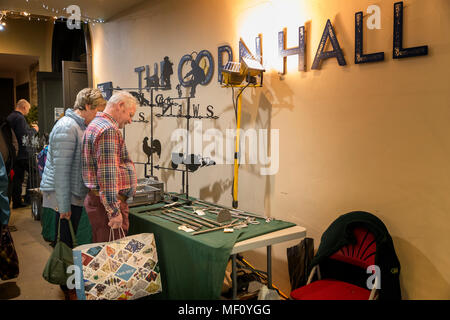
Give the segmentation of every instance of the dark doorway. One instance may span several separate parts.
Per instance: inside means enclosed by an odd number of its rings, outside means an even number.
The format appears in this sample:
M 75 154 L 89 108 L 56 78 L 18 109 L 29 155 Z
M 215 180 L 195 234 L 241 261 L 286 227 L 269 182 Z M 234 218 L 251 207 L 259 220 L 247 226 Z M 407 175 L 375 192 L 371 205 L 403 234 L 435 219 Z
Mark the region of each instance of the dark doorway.
M 18 101 L 21 99 L 25 99 L 28 101 L 30 101 L 30 95 L 29 86 L 29 82 L 16 86 L 16 100 Z
M 62 73 L 44 72 L 38 72 L 37 75 L 38 102 L 39 108 L 38 119 L 39 117 L 39 134 L 41 135 L 45 133 L 49 134 L 55 122 L 64 109 L 63 100 Z
M 12 110 L 14 110 L 14 104 L 15 106 L 14 97 L 14 83 L 13 79 L 7 78 L 0 78 L 0 118 L 2 119 L 7 117 Z
M 87 87 L 88 87 L 88 77 L 86 63 L 69 61 L 63 61 L 63 86 L 64 90 L 63 99 L 63 103 L 65 108 L 69 108 L 73 107 L 76 97 L 79 91 Z
M 52 44 L 52 72 L 62 72 L 62 61 L 71 61 L 86 62 L 86 48 L 84 28 L 76 29 L 72 29 L 67 28 L 66 20 L 61 21 L 57 20 L 54 26 Z
M 82 24 L 80 29 L 68 29 L 65 19 L 62 21 L 58 20 L 55 24 L 53 33 L 52 52 L 52 71 L 58 73 L 62 73 L 63 106 L 65 109 L 73 106 L 77 93 L 82 89 L 88 87 L 92 87 L 92 62 L 91 39 L 88 25 Z

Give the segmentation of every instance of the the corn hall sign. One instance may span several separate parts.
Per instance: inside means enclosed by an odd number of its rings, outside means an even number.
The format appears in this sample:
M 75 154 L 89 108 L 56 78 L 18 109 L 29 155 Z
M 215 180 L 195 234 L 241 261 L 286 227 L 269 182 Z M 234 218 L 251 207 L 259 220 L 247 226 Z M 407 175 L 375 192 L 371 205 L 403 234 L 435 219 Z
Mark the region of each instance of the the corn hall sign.
M 328 19 L 325 26 L 311 69 L 316 70 L 320 69 L 321 63 L 325 60 L 334 58 L 340 66 L 345 66 L 347 63 L 340 45 L 334 28 L 329 19 Z M 408 48 L 403 47 L 403 2 L 396 2 L 394 6 L 393 46 L 392 55 L 393 59 L 399 59 L 427 55 L 428 53 L 428 46 L 423 46 Z M 283 60 L 283 67 L 282 74 L 286 73 L 286 65 L 287 57 L 293 55 L 298 55 L 298 71 L 306 71 L 306 60 L 305 56 L 306 48 L 306 31 L 304 25 L 298 28 L 298 47 L 292 48 L 286 48 L 286 39 L 287 31 L 283 30 L 278 33 L 278 49 L 279 55 Z M 355 15 L 355 45 L 354 60 L 355 64 L 373 63 L 385 60 L 385 56 L 384 52 L 369 53 L 364 53 L 363 40 L 363 12 L 357 12 Z M 224 62 L 224 55 L 228 56 L 228 60 L 233 60 L 233 51 L 229 45 L 225 45 L 218 47 L 218 81 L 221 82 L 222 78 L 222 70 L 226 62 Z M 239 57 L 250 54 L 242 39 L 239 44 Z M 261 34 L 256 40 L 256 56 L 262 57 Z M 325 51 L 327 41 L 331 44 L 332 50 Z M 178 68 L 180 74 L 183 67 L 183 61 L 180 61 Z M 210 62 L 212 66 L 212 58 Z
M 182 57 L 178 65 L 178 79 L 181 86 L 192 88 L 194 80 L 195 85 L 207 85 L 211 80 L 213 75 L 214 63 L 212 55 L 208 50 L 202 50 L 194 57 L 191 53 Z M 339 43 L 334 27 L 328 18 L 322 36 L 311 67 L 312 70 L 318 70 L 324 60 L 335 59 L 340 66 L 348 65 Z M 403 2 L 394 2 L 393 18 L 394 22 L 393 29 L 393 44 L 392 55 L 393 59 L 400 59 L 428 55 L 428 45 L 407 48 L 403 47 Z M 298 30 L 298 47 L 286 48 L 286 42 L 287 30 L 279 31 L 278 36 L 278 48 L 279 56 L 283 61 L 283 69 L 281 73 L 286 74 L 286 65 L 288 56 L 298 55 L 298 71 L 306 72 L 306 31 L 304 26 L 300 26 Z M 385 61 L 385 52 L 364 53 L 363 40 L 363 12 L 355 12 L 355 40 L 354 63 L 361 64 Z M 218 46 L 218 61 L 217 65 L 218 75 L 218 82 L 222 83 L 222 71 L 227 61 L 233 61 L 233 51 L 229 45 Z M 139 91 L 153 87 L 150 80 L 156 76 L 157 70 L 157 65 L 155 62 L 155 76 L 150 76 L 150 69 L 148 65 L 135 68 L 138 78 Z M 253 55 L 241 38 L 239 44 L 239 58 L 247 56 L 262 57 L 262 35 L 256 37 L 255 54 Z M 201 77 L 193 76 L 190 80 L 186 80 L 186 75 L 183 76 L 183 70 L 190 67 L 192 70 L 186 74 L 199 74 L 202 69 L 204 73 Z M 163 71 L 167 62 L 161 61 L 161 78 L 164 78 Z M 325 50 L 327 42 L 331 44 L 332 50 Z M 142 77 L 147 80 L 147 85 L 143 86 Z M 101 84 L 102 89 L 113 89 Z M 107 99 L 110 95 L 110 92 L 105 92 Z M 204 65 L 199 65 L 202 60 Z M 225 62 L 224 56 L 228 56 Z M 170 88 L 166 84 L 166 89 Z M 378 20 L 380 15 L 378 11 Z
M 345 66 L 347 63 L 335 32 L 334 28 L 329 19 L 328 19 L 325 26 L 311 69 L 316 70 L 320 69 L 321 62 L 331 58 L 335 58 L 340 66 Z M 428 46 L 423 46 L 408 48 L 403 48 L 403 2 L 398 2 L 394 4 L 393 47 L 393 59 L 399 59 L 427 55 L 428 53 Z M 283 60 L 283 69 L 282 73 L 286 73 L 286 58 L 291 55 L 298 55 L 298 71 L 306 71 L 306 58 L 305 60 L 306 45 L 305 26 L 300 26 L 298 32 L 298 47 L 292 48 L 286 48 L 286 30 L 278 32 L 278 49 L 279 55 Z M 357 12 L 355 15 L 355 45 L 354 60 L 355 64 L 360 64 L 384 61 L 385 57 L 384 52 L 370 53 L 364 54 L 363 41 L 363 12 Z M 218 73 L 220 82 L 221 72 L 224 64 L 222 62 L 223 53 L 227 53 L 231 61 L 233 57 L 231 47 L 227 46 L 222 46 L 218 48 Z M 257 38 L 256 43 L 256 55 L 262 56 L 261 42 L 261 38 Z M 328 51 L 324 51 L 328 40 L 334 50 Z M 240 57 L 247 52 L 243 51 L 246 47 L 240 43 Z

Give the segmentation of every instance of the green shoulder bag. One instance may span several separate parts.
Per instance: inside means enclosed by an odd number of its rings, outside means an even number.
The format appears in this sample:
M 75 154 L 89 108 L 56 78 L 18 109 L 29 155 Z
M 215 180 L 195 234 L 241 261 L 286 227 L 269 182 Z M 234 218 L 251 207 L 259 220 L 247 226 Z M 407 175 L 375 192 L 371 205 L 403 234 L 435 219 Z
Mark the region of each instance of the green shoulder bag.
M 67 268 L 75 263 L 73 261 L 73 256 L 72 249 L 66 244 L 60 240 L 60 230 L 61 220 L 59 220 L 57 242 L 51 255 L 44 269 L 43 274 L 43 278 L 50 283 L 62 285 L 66 285 L 67 280 L 70 275 L 67 274 Z M 77 246 L 75 235 L 72 225 L 71 221 L 68 219 L 69 227 L 73 243 L 73 247 Z

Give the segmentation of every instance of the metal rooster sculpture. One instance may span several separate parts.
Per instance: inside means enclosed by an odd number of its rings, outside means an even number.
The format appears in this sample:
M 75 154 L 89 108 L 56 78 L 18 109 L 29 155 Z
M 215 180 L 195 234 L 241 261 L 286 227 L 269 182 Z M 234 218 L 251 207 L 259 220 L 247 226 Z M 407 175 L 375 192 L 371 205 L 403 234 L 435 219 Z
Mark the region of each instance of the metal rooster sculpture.
M 152 142 L 150 147 L 148 143 L 149 138 L 147 137 L 145 137 L 143 141 L 143 150 L 146 155 L 147 155 L 148 159 L 147 163 L 150 163 L 150 158 L 153 153 L 156 153 L 160 158 L 161 150 L 161 144 L 159 140 L 155 139 Z

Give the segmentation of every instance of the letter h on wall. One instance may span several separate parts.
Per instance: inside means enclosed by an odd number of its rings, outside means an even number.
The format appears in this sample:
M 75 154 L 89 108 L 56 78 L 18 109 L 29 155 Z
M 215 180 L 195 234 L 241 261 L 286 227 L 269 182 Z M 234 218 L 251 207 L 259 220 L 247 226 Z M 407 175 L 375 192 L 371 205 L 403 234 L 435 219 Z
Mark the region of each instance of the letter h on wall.
M 283 69 L 282 74 L 286 74 L 286 70 L 287 56 L 294 55 L 299 55 L 298 67 L 298 71 L 306 71 L 305 50 L 305 26 L 300 26 L 299 29 L 299 46 L 294 48 L 286 49 L 286 35 L 287 31 L 286 28 L 278 33 L 278 46 L 279 56 L 283 58 Z

